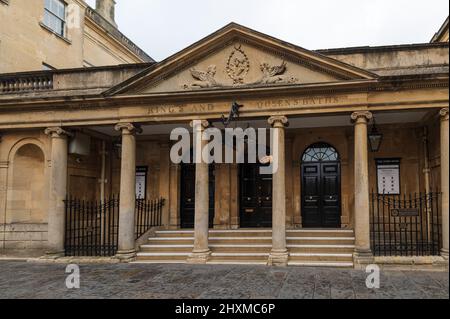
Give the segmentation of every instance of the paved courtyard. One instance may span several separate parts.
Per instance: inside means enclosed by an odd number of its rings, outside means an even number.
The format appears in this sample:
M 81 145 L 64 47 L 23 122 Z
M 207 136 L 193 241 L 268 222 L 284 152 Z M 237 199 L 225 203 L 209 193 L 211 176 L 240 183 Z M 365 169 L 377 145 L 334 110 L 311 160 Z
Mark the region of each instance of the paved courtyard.
M 432 298 L 449 299 L 449 276 L 447 272 L 400 271 L 381 271 L 381 289 L 369 290 L 365 284 L 367 274 L 363 271 L 347 269 L 301 268 L 272 268 L 261 266 L 243 266 L 211 265 L 202 266 L 178 265 L 122 264 L 80 265 L 80 289 L 66 289 L 66 265 L 2 261 L 0 265 L 0 299 L 23 298 L 51 299 L 56 298 L 94 298 L 179 299 L 213 298 L 226 299 L 249 298 L 316 299 L 331 298 L 335 299 L 372 298 Z

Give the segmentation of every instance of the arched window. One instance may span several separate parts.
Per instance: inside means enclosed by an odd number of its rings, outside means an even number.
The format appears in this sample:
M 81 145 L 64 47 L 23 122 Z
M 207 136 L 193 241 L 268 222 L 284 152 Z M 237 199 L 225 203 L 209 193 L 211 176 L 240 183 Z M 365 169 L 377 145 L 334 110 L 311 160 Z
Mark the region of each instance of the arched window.
M 332 162 L 339 161 L 339 155 L 336 149 L 330 145 L 326 143 L 317 143 L 310 146 L 304 153 L 302 158 L 302 162 Z

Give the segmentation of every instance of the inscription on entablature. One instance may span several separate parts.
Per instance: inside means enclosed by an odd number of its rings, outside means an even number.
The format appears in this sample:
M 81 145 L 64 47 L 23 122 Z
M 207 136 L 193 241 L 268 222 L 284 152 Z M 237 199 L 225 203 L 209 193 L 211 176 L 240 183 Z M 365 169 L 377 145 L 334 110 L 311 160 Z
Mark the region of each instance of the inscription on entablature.
M 307 97 L 292 99 L 284 99 L 268 100 L 257 102 L 258 109 L 268 108 L 285 107 L 294 107 L 309 106 L 333 104 L 337 104 L 341 102 L 345 97 L 332 96 L 327 97 Z
M 209 112 L 214 111 L 215 106 L 213 105 L 215 104 L 197 104 L 190 106 L 184 104 L 182 105 L 171 105 L 153 106 L 148 109 L 148 113 L 149 115 L 172 114 L 190 112 L 196 113 L 203 112 Z
M 249 109 L 295 108 L 341 104 L 348 98 L 345 96 L 335 96 L 319 97 L 321 96 L 313 97 L 309 96 L 309 97 L 282 99 L 272 99 L 268 100 L 241 102 Z M 149 107 L 148 114 L 151 115 L 194 113 L 202 113 L 218 111 L 226 111 L 231 105 L 231 103 L 213 103 L 193 104 L 189 105 L 185 104 L 173 105 L 161 105 Z

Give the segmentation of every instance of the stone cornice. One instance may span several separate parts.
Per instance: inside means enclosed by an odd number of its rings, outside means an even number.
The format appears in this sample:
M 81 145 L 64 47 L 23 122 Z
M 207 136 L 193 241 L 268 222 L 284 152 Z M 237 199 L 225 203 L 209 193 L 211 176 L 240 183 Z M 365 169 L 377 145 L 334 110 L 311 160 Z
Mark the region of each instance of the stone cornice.
M 448 75 L 444 76 L 441 76 L 430 79 L 409 78 L 405 79 L 398 77 L 388 80 L 363 80 L 292 85 L 256 86 L 230 87 L 218 89 L 206 89 L 194 91 L 188 91 L 157 93 L 142 95 L 138 94 L 132 95 L 121 95 L 110 97 L 105 97 L 97 95 L 85 96 L 80 95 L 74 96 L 53 96 L 37 97 L 3 98 L 0 94 L 0 113 L 8 106 L 8 111 L 15 108 L 34 107 L 38 110 L 42 110 L 42 107 L 55 106 L 66 108 L 71 106 L 79 108 L 102 106 L 126 105 L 128 103 L 144 103 L 157 102 L 160 100 L 167 101 L 183 101 L 202 100 L 212 98 L 248 97 L 265 95 L 270 96 L 292 94 L 303 94 L 307 95 L 316 94 L 326 94 L 366 92 L 397 91 L 413 89 L 446 88 L 449 86 Z

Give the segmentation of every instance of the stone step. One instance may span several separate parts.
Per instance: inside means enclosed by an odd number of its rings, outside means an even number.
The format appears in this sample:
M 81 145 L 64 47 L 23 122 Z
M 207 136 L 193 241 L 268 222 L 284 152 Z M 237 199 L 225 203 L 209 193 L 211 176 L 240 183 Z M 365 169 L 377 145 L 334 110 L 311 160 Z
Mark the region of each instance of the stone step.
M 289 261 L 296 262 L 346 262 L 350 263 L 353 262 L 353 254 L 348 254 L 328 253 L 290 253 Z
M 294 253 L 342 253 L 353 254 L 354 250 L 354 245 L 342 245 L 338 244 L 330 245 L 320 245 L 318 244 L 314 245 L 287 245 L 289 252 Z
M 290 253 L 289 264 L 294 266 L 329 267 L 353 267 L 354 234 L 353 230 L 320 230 L 308 229 L 306 230 L 287 230 L 287 247 Z M 208 264 L 257 264 L 266 265 L 272 246 L 272 231 L 268 229 L 240 229 L 238 230 L 210 230 L 209 237 L 209 242 L 212 253 Z M 185 263 L 193 249 L 194 241 L 194 232 L 190 230 L 176 230 L 174 231 L 157 231 L 155 237 L 149 238 L 148 242 L 140 247 L 140 251 L 137 256 L 137 262 L 148 263 Z
M 353 268 L 354 265 L 353 262 L 328 262 L 322 261 L 324 262 L 306 261 L 294 261 L 290 260 L 288 263 L 288 266 L 309 267 L 322 267 L 343 268 Z
M 288 245 L 287 248 L 292 253 L 343 253 L 352 254 L 354 250 L 354 245 L 337 245 Z M 268 244 L 211 244 L 210 247 L 212 251 L 219 252 L 270 252 L 272 246 Z M 141 245 L 141 252 L 191 252 L 193 249 L 193 244 L 179 245 L 149 244 Z
M 304 229 L 299 230 L 287 230 L 287 236 L 290 237 L 353 237 L 353 230 L 343 230 L 337 229 L 324 230 Z M 272 231 L 265 229 L 258 230 L 252 229 L 241 229 L 237 230 L 209 230 L 209 237 L 272 237 Z M 157 237 L 194 237 L 194 230 L 175 230 L 173 231 L 157 231 L 156 234 Z
M 187 258 L 190 254 L 190 252 L 141 252 L 137 253 L 137 260 L 140 261 L 157 261 L 161 263 L 169 262 L 178 263 L 185 263 Z

